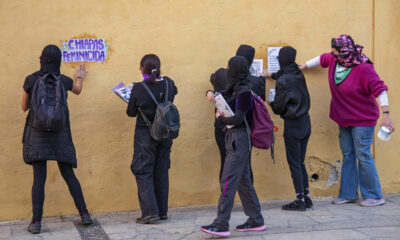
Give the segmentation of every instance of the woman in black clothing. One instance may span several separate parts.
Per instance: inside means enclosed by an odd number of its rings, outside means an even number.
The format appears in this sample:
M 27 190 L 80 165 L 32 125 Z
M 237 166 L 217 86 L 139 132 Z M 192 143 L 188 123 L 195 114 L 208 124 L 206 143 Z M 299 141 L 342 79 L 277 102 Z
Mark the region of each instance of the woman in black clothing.
M 226 237 L 230 235 L 229 228 L 229 221 L 236 191 L 238 191 L 245 213 L 249 217 L 245 223 L 236 227 L 236 230 L 241 232 L 254 231 L 263 231 L 266 229 L 259 202 L 257 195 L 250 177 L 250 166 L 249 161 L 251 150 L 251 142 L 246 120 L 250 121 L 253 108 L 253 97 L 250 87 L 250 82 L 248 78 L 249 72 L 249 66 L 246 59 L 240 55 L 229 59 L 228 79 L 226 89 L 222 94 L 233 111 L 235 115 L 231 117 L 222 117 L 217 110 L 216 115 L 217 121 L 227 125 L 234 125 L 227 130 L 225 140 L 226 156 L 223 168 L 222 176 L 220 180 L 221 194 L 219 199 L 217 217 L 212 224 L 200 227 L 203 232 L 218 236 Z M 207 99 L 215 102 L 214 94 L 211 90 L 207 92 Z
M 70 91 L 79 96 L 82 89 L 82 81 L 85 77 L 86 73 L 85 66 L 81 65 L 75 70 L 75 81 L 68 77 L 60 74 L 61 56 L 61 51 L 56 45 L 48 45 L 44 49 L 40 58 L 41 67 L 40 70 L 28 76 L 24 82 L 21 108 L 24 111 L 30 110 L 27 117 L 23 137 L 23 156 L 25 163 L 33 165 L 34 177 L 32 191 L 32 196 L 33 214 L 32 221 L 28 228 L 31 233 L 40 233 L 43 210 L 44 198 L 44 189 L 47 172 L 47 160 L 57 160 L 58 166 L 62 175 L 68 186 L 84 225 L 88 225 L 93 223 L 86 207 L 80 184 L 74 173 L 73 168 L 77 168 L 77 162 L 74 145 L 72 141 L 69 118 L 69 111 L 67 105 L 64 110 L 66 115 L 66 127 L 59 131 L 55 132 L 46 132 L 32 127 L 33 119 L 38 116 L 31 108 L 31 104 L 32 96 L 36 91 L 32 92 L 37 80 L 48 73 L 58 77 L 61 82 L 65 91 Z M 65 98 L 65 105 L 67 100 Z
M 160 77 L 160 60 L 155 54 L 150 54 L 143 57 L 140 64 L 140 69 L 144 78 L 143 82 L 134 84 L 126 113 L 130 117 L 137 117 L 134 138 L 134 151 L 131 169 L 136 179 L 138 190 L 139 201 L 142 213 L 142 216 L 135 221 L 138 223 L 153 223 L 159 219 L 162 220 L 167 220 L 168 203 L 169 181 L 168 171 L 170 167 L 170 153 L 172 145 L 172 140 L 160 142 L 151 138 L 149 128 L 144 121 L 142 114 L 152 122 L 156 111 L 156 105 L 142 84 L 146 84 L 158 101 L 164 101 L 166 86 L 168 83 L 168 98 L 172 103 L 177 92 L 177 89 L 173 81 L 167 77 Z
M 288 46 L 280 49 L 278 59 L 281 69 L 275 74 L 267 73 L 267 77 L 271 77 L 276 80 L 276 93 L 275 100 L 270 103 L 271 107 L 275 114 L 280 115 L 284 120 L 284 137 L 287 159 L 296 193 L 297 199 L 293 202 L 282 207 L 285 210 L 291 210 L 304 211 L 308 208 L 312 208 L 312 202 L 309 196 L 309 192 L 308 175 L 304 163 L 307 145 L 311 132 L 311 127 L 310 118 L 308 112 L 310 108 L 310 98 L 304 77 L 301 71 L 295 61 L 296 51 L 294 48 Z

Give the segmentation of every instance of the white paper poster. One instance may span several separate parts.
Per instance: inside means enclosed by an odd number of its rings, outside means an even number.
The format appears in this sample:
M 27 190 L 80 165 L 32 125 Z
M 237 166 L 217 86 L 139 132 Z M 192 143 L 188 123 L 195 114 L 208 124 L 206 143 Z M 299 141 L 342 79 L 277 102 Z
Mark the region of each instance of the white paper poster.
M 279 63 L 277 58 L 279 54 L 279 49 L 280 51 L 281 47 L 268 47 L 268 71 L 274 73 L 279 71 L 280 69 Z
M 263 70 L 263 59 L 254 59 L 252 65 L 250 67 L 250 74 L 254 76 L 260 76 L 262 74 Z

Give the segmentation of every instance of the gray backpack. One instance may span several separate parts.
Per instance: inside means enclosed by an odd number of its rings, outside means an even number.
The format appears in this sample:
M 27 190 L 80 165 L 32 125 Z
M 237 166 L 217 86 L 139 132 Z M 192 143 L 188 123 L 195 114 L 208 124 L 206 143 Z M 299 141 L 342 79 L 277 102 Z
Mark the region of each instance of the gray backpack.
M 52 132 L 56 132 L 61 130 L 65 128 L 67 124 L 67 107 L 66 94 L 63 83 L 61 81 L 61 75 L 57 76 L 53 74 L 48 73 L 43 76 L 37 79 L 33 86 L 30 104 L 30 109 L 33 113 L 33 118 L 31 121 L 31 125 L 32 127 L 41 131 Z
M 165 97 L 163 102 L 158 102 L 153 94 L 146 84 L 147 83 L 141 82 L 144 87 L 156 105 L 156 111 L 153 122 L 152 124 L 139 108 L 139 112 L 140 112 L 146 124 L 150 130 L 150 134 L 153 139 L 157 141 L 165 141 L 177 138 L 179 134 L 180 124 L 180 118 L 179 113 L 177 107 L 173 103 L 168 100 L 169 87 L 168 86 L 168 78 L 164 77 L 166 85 L 166 90 Z

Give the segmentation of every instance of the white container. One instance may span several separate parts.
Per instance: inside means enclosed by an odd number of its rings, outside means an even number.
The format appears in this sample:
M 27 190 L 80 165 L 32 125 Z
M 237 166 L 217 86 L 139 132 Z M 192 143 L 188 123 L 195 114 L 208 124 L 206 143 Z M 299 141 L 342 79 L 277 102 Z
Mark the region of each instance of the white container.
M 383 126 L 382 126 L 379 131 L 377 135 L 380 139 L 384 141 L 388 141 L 390 138 L 391 133 L 390 131 L 387 127 Z
M 268 102 L 273 102 L 275 97 L 276 92 L 275 89 L 270 89 L 269 91 Z

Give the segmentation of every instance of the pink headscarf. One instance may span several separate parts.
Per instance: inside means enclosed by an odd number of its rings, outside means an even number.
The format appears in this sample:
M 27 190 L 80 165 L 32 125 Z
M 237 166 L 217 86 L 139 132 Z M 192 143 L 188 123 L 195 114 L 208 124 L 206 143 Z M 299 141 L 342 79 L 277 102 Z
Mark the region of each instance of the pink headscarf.
M 369 60 L 369 59 L 366 55 L 362 54 L 362 52 L 363 46 L 359 45 L 356 45 L 353 40 L 349 35 L 342 35 L 336 38 L 332 38 L 331 44 L 332 48 L 336 48 L 338 50 L 339 54 L 332 54 L 340 65 L 348 68 L 356 66 L 362 63 L 370 61 Z

